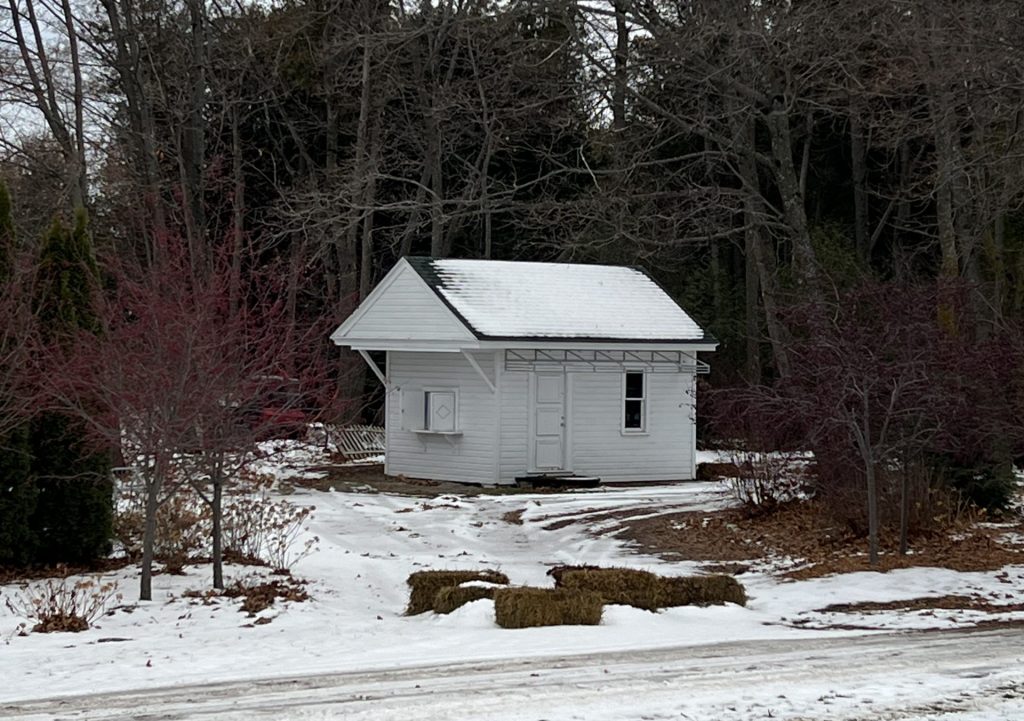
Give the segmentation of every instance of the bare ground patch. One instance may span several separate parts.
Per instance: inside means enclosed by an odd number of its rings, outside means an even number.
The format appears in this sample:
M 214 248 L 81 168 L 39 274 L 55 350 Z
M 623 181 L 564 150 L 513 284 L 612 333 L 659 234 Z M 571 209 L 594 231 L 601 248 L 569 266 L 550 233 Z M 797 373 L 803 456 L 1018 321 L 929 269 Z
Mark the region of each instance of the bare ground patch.
M 1003 613 L 1024 611 L 1024 603 L 999 603 L 980 595 L 948 595 L 935 597 L 924 597 L 882 602 L 864 602 L 844 604 L 833 604 L 814 611 L 816 613 L 856 613 L 865 614 L 892 611 L 969 610 L 987 613 Z
M 1003 524 L 962 524 L 911 539 L 911 554 L 901 556 L 891 542 L 897 535 L 889 528 L 882 536 L 884 542 L 879 565 L 870 567 L 867 557 L 867 542 L 844 526 L 832 523 L 813 502 L 791 503 L 768 515 L 751 517 L 738 509 L 714 511 L 688 511 L 632 520 L 624 518 L 616 537 L 630 542 L 636 550 L 670 559 L 724 563 L 755 562 L 773 566 L 784 577 L 798 579 L 869 570 L 883 571 L 918 566 L 934 566 L 960 571 L 991 571 L 1007 565 L 1024 563 L 1024 546 L 1007 540 L 1006 535 L 1024 531 L 1021 520 Z
M 305 488 L 323 491 L 334 490 L 347 492 L 385 493 L 417 497 L 431 498 L 441 495 L 475 496 L 490 495 L 534 494 L 558 491 L 542 489 L 522 489 L 516 486 L 488 486 L 385 475 L 383 464 L 359 464 L 355 465 L 325 465 L 312 467 L 306 470 L 322 472 L 324 476 L 317 478 L 302 477 L 289 479 L 289 483 Z
M 0 566 L 0 586 L 11 584 L 51 578 L 65 578 L 76 575 L 94 575 L 117 571 L 134 563 L 126 557 L 121 557 L 100 559 L 88 564 L 62 564 L 25 567 L 6 567 Z

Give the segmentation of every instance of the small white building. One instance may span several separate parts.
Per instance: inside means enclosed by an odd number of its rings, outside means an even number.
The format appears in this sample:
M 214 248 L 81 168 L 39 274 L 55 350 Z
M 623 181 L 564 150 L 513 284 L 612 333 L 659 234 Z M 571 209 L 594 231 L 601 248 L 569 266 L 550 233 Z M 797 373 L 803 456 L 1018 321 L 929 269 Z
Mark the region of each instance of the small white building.
M 708 367 L 696 359 L 698 351 L 713 351 L 718 344 L 645 272 L 630 267 L 409 257 L 401 260 L 331 337 L 335 343 L 359 351 L 386 388 L 386 474 L 484 484 L 507 484 L 534 474 L 571 474 L 597 477 L 607 482 L 684 480 L 695 477 L 695 375 Z M 383 369 L 368 353 L 372 351 L 386 351 Z

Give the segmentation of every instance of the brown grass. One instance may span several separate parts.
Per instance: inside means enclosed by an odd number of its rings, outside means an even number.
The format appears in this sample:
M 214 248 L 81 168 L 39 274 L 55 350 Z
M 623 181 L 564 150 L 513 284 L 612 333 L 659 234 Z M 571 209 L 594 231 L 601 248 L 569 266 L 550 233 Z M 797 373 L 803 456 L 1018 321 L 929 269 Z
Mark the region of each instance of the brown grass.
M 433 610 L 435 597 L 443 589 L 450 587 L 455 587 L 470 581 L 481 581 L 499 584 L 508 584 L 509 580 L 505 574 L 487 569 L 488 570 L 469 571 L 428 570 L 415 572 L 408 577 L 407 582 L 410 588 L 410 594 L 409 603 L 405 611 L 406 615 L 415 615 Z
M 883 602 L 863 602 L 844 604 L 833 604 L 814 611 L 818 613 L 868 613 L 894 610 L 909 611 L 936 610 L 970 610 L 988 613 L 997 613 L 1018 612 L 1024 610 L 1024 603 L 1012 603 L 1006 604 L 996 603 L 978 596 L 948 595 L 936 597 L 925 597 Z
M 556 576 L 556 587 L 596 593 L 607 604 L 627 605 L 646 610 L 655 611 L 662 605 L 662 578 L 655 574 L 643 570 L 624 568 L 569 568 L 550 574 Z
M 495 587 L 471 586 L 457 586 L 442 588 L 435 596 L 433 604 L 434 613 L 448 614 L 468 603 L 482 599 L 494 599 Z
M 706 573 L 732 575 L 733 576 L 740 575 L 749 572 L 750 568 L 749 564 L 737 563 L 734 562 L 730 563 L 709 563 L 701 565 L 701 571 Z
M 1024 523 L 1017 521 L 1015 526 L 997 528 L 982 526 L 966 520 L 927 534 L 919 534 L 911 539 L 912 555 L 900 556 L 894 545 L 898 534 L 889 527 L 881 533 L 882 551 L 879 564 L 873 568 L 868 564 L 866 540 L 829 516 L 821 504 L 813 502 L 796 502 L 780 506 L 776 512 L 751 518 L 738 508 L 712 512 L 685 512 L 625 522 L 616 537 L 634 543 L 639 552 L 657 554 L 667 559 L 732 563 L 774 560 L 781 556 L 798 559 L 783 575 L 796 580 L 866 570 L 884 571 L 915 566 L 935 566 L 961 571 L 986 571 L 1024 562 L 1024 548 L 1004 542 L 1000 537 L 1008 530 L 1024 531 Z
M 596 625 L 600 623 L 603 609 L 602 597 L 595 592 L 561 588 L 549 589 L 525 587 L 497 589 L 494 595 L 496 623 L 503 628 L 521 628 L 560 625 Z
M 513 525 L 523 525 L 523 517 L 524 509 L 518 509 L 520 510 L 509 511 L 503 514 L 501 518 L 503 522 Z

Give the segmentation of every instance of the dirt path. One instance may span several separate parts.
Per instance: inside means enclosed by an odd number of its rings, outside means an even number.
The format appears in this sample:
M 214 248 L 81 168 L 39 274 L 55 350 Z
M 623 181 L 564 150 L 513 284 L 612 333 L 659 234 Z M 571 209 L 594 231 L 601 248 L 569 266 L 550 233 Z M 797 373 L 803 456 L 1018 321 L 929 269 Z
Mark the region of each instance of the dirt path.
M 786 719 L 848 721 L 863 719 L 997 721 L 1021 718 L 1024 713 L 1024 633 L 1018 626 L 985 630 L 788 641 L 759 641 L 645 651 L 612 653 L 253 680 L 21 702 L 0 707 L 0 717 L 14 721 L 127 719 L 173 721 L 183 719 L 319 719 L 384 720 L 469 719 L 586 719 L 590 721 L 649 719 Z

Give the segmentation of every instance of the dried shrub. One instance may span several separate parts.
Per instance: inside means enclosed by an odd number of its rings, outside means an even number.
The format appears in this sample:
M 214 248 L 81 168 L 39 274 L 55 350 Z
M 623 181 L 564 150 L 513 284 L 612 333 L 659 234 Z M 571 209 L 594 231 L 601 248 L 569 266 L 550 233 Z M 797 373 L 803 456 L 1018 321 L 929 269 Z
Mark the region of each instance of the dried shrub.
M 119 548 L 130 562 L 137 562 L 142 556 L 142 544 L 145 522 L 145 515 L 142 507 L 133 507 L 118 505 L 115 509 L 113 521 L 113 533 L 116 544 L 115 549 Z
M 716 574 L 703 576 L 672 577 L 661 579 L 661 587 L 660 604 L 665 607 L 692 605 L 719 605 L 730 603 L 746 606 L 747 598 L 744 587 L 732 576 Z
M 522 628 L 559 625 L 599 625 L 603 609 L 602 597 L 595 592 L 563 588 L 548 589 L 542 588 L 519 587 L 496 589 L 494 596 L 496 623 L 503 628 Z
M 274 499 L 269 495 L 273 479 L 268 476 L 246 475 L 237 492 L 224 504 L 222 522 L 225 557 L 237 561 L 269 566 L 278 571 L 286 571 L 315 549 L 319 538 L 311 537 L 300 543 L 300 537 L 314 508 L 297 505 L 285 500 Z
M 407 582 L 410 588 L 410 597 L 406 615 L 416 615 L 433 610 L 435 596 L 443 589 L 472 581 L 480 581 L 504 585 L 509 583 L 509 579 L 505 574 L 491 570 L 465 571 L 429 570 L 415 572 L 408 577 Z
M 185 564 L 204 555 L 211 528 L 211 513 L 196 493 L 187 487 L 180 487 L 158 507 L 156 518 L 156 533 L 153 556 L 164 564 L 164 571 L 171 573 L 181 573 Z M 144 498 L 140 496 L 129 502 L 119 503 L 114 516 L 114 534 L 125 555 L 134 562 L 141 558 L 145 520 Z
M 283 573 L 314 550 L 319 539 L 315 537 L 300 540 L 313 509 L 271 497 L 272 477 L 243 472 L 239 481 L 228 488 L 222 510 L 222 527 L 225 561 L 250 565 L 266 565 Z M 155 557 L 164 563 L 166 572 L 179 573 L 190 560 L 208 557 L 208 547 L 212 533 L 212 515 L 210 507 L 193 489 L 177 480 L 179 488 L 158 508 L 156 540 L 154 548 Z M 136 562 L 141 556 L 145 515 L 143 495 L 119 502 L 115 520 L 115 535 L 128 558 Z
M 477 600 L 494 598 L 495 586 L 480 586 L 468 585 L 464 586 L 447 587 L 438 591 L 434 598 L 433 609 L 435 613 L 448 614 L 467 604 Z
M 656 574 L 641 570 L 625 568 L 586 568 L 565 570 L 556 576 L 556 587 L 592 592 L 598 594 L 606 604 L 627 605 L 646 610 L 654 611 L 661 605 L 662 579 Z
M 736 474 L 726 479 L 735 498 L 752 512 L 767 512 L 775 509 L 781 504 L 797 498 L 803 490 L 803 481 L 794 474 L 794 466 L 799 454 L 774 451 L 768 452 L 757 450 L 732 450 L 727 452 L 730 467 L 735 468 Z
M 879 503 L 879 525 L 883 533 L 882 546 L 898 542 L 900 537 L 901 501 L 905 490 L 907 496 L 905 529 L 909 545 L 959 525 L 961 521 L 977 518 L 978 508 L 956 490 L 950 481 L 949 470 L 922 460 L 880 469 L 876 478 Z M 816 466 L 820 478 L 815 498 L 822 502 L 814 508 L 824 515 L 824 520 L 842 526 L 844 530 L 860 538 L 868 536 L 869 528 L 863 509 L 863 489 L 856 470 L 842 459 L 822 452 Z
M 194 492 L 181 488 L 159 508 L 156 515 L 157 529 L 154 556 L 163 563 L 165 572 L 179 574 L 183 572 L 184 565 L 194 558 L 204 555 L 210 532 L 211 515 L 209 509 Z
M 111 602 L 120 602 L 122 596 L 118 591 L 117 582 L 104 582 L 98 577 L 94 579 L 83 579 L 74 581 L 70 579 L 50 580 L 38 585 L 26 587 L 12 598 L 5 599 L 5 606 L 15 614 L 35 621 L 32 631 L 40 633 L 61 632 L 78 632 L 87 630 L 99 616 L 103 614 Z

